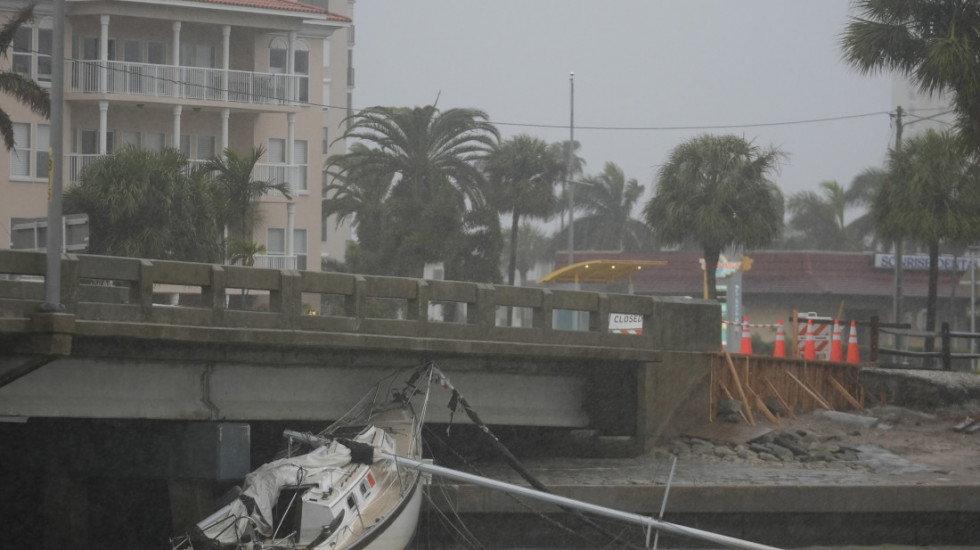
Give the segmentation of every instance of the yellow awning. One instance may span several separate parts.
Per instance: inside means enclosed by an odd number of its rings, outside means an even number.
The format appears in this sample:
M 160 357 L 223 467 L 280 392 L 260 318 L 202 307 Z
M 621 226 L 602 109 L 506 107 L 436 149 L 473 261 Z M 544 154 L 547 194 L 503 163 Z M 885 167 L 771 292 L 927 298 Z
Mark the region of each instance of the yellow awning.
M 610 283 L 626 277 L 632 279 L 632 275 L 650 267 L 667 265 L 667 261 L 602 260 L 601 260 L 593 260 L 570 265 L 557 270 L 540 279 L 539 283 L 571 282 L 578 283 Z

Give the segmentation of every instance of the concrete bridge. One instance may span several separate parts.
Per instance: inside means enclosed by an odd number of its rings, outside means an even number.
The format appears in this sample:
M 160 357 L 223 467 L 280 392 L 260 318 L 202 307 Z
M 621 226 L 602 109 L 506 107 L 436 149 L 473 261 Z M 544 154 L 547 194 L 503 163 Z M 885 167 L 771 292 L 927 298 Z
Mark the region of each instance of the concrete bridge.
M 705 377 L 711 360 L 701 352 L 718 349 L 719 307 L 713 302 L 550 289 L 314 272 L 283 271 L 234 266 L 67 254 L 61 258 L 63 313 L 42 313 L 45 256 L 34 252 L 0 251 L 0 374 L 0 417 L 151 419 L 191 421 L 322 420 L 337 418 L 376 380 L 393 369 L 435 360 L 489 424 L 590 429 L 601 435 L 630 437 L 642 445 L 662 432 L 672 412 Z M 642 317 L 642 335 L 610 332 L 609 317 L 615 313 Z M 511 308 L 530 321 L 526 326 L 507 326 Z M 432 407 L 433 422 L 449 421 L 444 407 Z M 579 319 L 578 330 L 563 330 L 561 319 Z

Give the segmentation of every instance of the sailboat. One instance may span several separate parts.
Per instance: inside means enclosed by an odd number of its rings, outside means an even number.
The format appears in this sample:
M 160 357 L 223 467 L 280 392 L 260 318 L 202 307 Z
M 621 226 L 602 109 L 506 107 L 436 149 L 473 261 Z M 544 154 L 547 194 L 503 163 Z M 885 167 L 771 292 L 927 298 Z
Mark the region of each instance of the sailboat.
M 314 550 L 403 550 L 412 540 L 421 511 L 423 473 L 472 484 L 552 504 L 568 509 L 642 526 L 650 548 L 651 534 L 662 532 L 744 550 L 779 550 L 770 546 L 551 494 L 532 479 L 532 487 L 519 486 L 431 464 L 421 457 L 421 432 L 430 386 L 437 383 L 453 393 L 451 409 L 461 405 L 485 433 L 489 432 L 467 402 L 433 364 L 417 369 L 401 390 L 393 391 L 388 399 L 378 403 L 379 390 L 368 395 L 348 416 L 318 434 L 284 431 L 289 446 L 285 456 L 266 464 L 249 474 L 240 493 L 230 502 L 200 522 L 186 535 L 175 539 L 174 550 L 281 550 L 299 548 Z M 306 452 L 294 454 L 297 447 Z
M 422 472 L 402 466 L 393 456 L 421 459 L 421 431 L 430 384 L 431 368 L 417 369 L 402 388 L 383 396 L 381 382 L 343 418 L 317 434 L 285 430 L 284 436 L 288 443 L 283 456 L 260 467 L 246 476 L 242 487 L 232 500 L 193 527 L 188 533 L 173 540 L 174 550 L 233 549 L 267 550 L 292 548 L 344 550 L 401 550 L 408 545 L 415 532 L 422 500 Z

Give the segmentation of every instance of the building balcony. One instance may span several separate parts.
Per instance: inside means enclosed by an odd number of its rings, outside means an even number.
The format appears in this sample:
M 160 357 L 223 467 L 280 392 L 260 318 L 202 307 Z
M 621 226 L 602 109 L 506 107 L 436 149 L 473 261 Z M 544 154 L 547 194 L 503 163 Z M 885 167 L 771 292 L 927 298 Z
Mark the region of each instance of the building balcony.
M 255 255 L 255 260 L 254 267 L 281 270 L 297 270 L 297 256 L 293 255 L 273 254 Z
M 107 61 L 104 70 L 100 60 L 66 60 L 66 93 L 122 95 L 150 98 L 208 101 L 264 106 L 295 106 L 304 104 L 308 99 L 308 76 L 252 72 L 246 71 L 114 61 Z

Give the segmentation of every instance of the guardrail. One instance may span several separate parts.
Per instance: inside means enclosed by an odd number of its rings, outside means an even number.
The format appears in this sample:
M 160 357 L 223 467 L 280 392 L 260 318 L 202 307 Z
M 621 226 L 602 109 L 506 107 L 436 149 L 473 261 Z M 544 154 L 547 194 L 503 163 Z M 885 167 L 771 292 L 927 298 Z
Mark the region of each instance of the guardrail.
M 872 319 L 872 332 L 874 341 L 878 342 L 880 333 L 888 334 L 900 337 L 918 337 L 928 339 L 940 339 L 940 350 L 920 351 L 904 350 L 877 346 L 873 348 L 872 361 L 877 363 L 879 355 L 920 358 L 926 359 L 923 366 L 932 366 L 935 359 L 939 359 L 941 370 L 952 370 L 952 359 L 980 359 L 980 354 L 972 353 L 952 353 L 952 338 L 958 338 L 975 340 L 980 338 L 980 334 L 976 333 L 951 331 L 949 323 L 944 321 L 941 325 L 940 331 L 918 331 L 905 328 L 895 328 L 891 325 L 879 324 L 876 317 Z M 886 367 L 891 365 L 880 365 Z
M 311 272 L 87 255 L 62 255 L 62 303 L 78 322 L 117 323 L 121 328 L 131 323 L 368 334 L 403 337 L 512 342 L 569 346 L 594 346 L 641 350 L 660 350 L 666 332 L 670 332 L 670 350 L 712 351 L 720 312 L 714 302 L 539 288 L 320 272 Z M 46 262 L 43 253 L 6 250 L 0 256 L 0 304 L 0 330 L 18 330 L 12 319 L 26 319 L 37 311 L 44 298 L 43 279 Z M 632 314 L 643 318 L 642 335 L 609 332 L 610 314 Z M 507 308 L 525 308 L 531 326 L 507 326 Z M 575 313 L 585 322 L 580 330 L 561 330 L 555 318 Z

